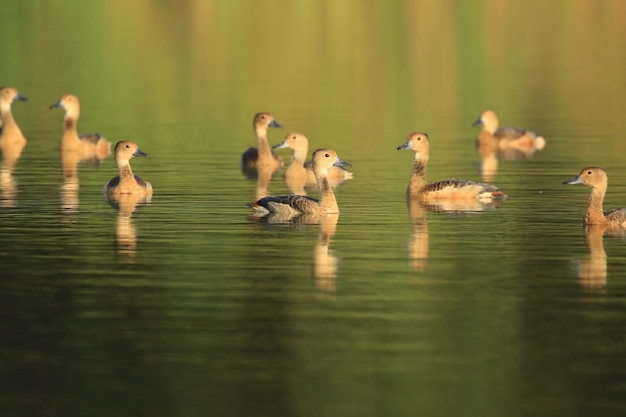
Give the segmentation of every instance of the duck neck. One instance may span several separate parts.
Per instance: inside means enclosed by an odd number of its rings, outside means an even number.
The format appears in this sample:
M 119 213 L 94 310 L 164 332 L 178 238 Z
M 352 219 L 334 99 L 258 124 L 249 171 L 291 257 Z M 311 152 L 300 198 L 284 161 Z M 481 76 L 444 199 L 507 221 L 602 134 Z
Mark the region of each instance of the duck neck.
M 339 211 L 336 199 L 333 191 L 329 184 L 326 171 L 321 175 L 317 175 L 318 184 L 320 195 L 320 209 L 322 214 L 329 213 L 338 213 Z
M 19 127 L 15 121 L 12 114 L 10 106 L 5 106 L 3 105 L 0 109 L 0 117 L 2 120 L 2 132 L 0 136 L 15 139 L 19 138 L 24 139 L 21 131 Z
M 255 133 L 257 137 L 258 145 L 258 152 L 259 158 L 271 158 L 271 149 L 268 142 L 267 137 L 267 129 L 255 128 Z
M 132 172 L 131 167 L 129 163 L 129 161 L 120 161 L 116 160 L 116 164 L 118 165 L 119 170 L 120 182 L 136 181 Z
M 72 146 L 80 143 L 80 139 L 78 135 L 77 128 L 77 118 L 72 116 L 66 115 L 64 122 L 64 131 L 62 141 L 62 149 L 68 146 Z
M 600 224 L 605 222 L 605 218 L 603 210 L 603 201 L 605 194 L 606 190 L 606 186 L 599 185 L 592 188 L 591 195 L 588 202 L 587 209 L 584 216 L 584 224 Z
M 490 134 L 491 135 L 495 134 L 498 128 L 498 122 L 497 118 L 493 117 L 490 117 L 483 121 L 483 128 L 482 130 Z
M 428 159 L 423 157 L 416 153 L 413 165 L 413 168 L 409 183 L 407 190 L 407 195 L 416 195 L 426 184 L 426 175 L 427 163 Z
M 304 148 L 302 149 L 294 149 L 294 153 L 291 162 L 294 164 L 298 164 L 304 166 L 307 153 L 308 153 L 308 149 Z

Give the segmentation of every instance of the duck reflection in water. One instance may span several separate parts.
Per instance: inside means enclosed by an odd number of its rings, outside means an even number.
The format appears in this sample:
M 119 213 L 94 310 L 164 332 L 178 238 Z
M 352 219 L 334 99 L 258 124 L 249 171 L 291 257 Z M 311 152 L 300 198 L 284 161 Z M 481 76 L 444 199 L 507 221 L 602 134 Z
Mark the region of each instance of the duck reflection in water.
M 337 259 L 330 249 L 330 245 L 335 234 L 339 215 L 339 213 L 321 214 L 302 214 L 278 212 L 280 213 L 271 213 L 260 218 L 252 218 L 268 225 L 286 227 L 298 229 L 312 225 L 320 225 L 319 233 L 317 241 L 313 251 L 313 275 L 315 286 L 319 292 L 320 299 L 332 299 L 336 288 L 337 266 Z
M 80 161 L 80 157 L 78 153 L 73 151 L 61 151 L 61 158 L 64 178 L 64 182 L 61 188 L 61 206 L 62 212 L 68 215 L 67 219 L 75 220 L 74 219 L 73 215 L 78 212 L 79 204 L 79 186 L 78 165 Z
M 601 289 L 605 287 L 607 282 L 607 257 L 603 243 L 604 234 L 616 236 L 621 235 L 623 238 L 624 232 L 598 225 L 584 225 L 585 238 L 589 249 L 589 255 L 588 260 L 580 261 L 577 268 L 578 277 L 582 286 L 589 289 Z
M 2 154 L 2 162 L 0 168 L 0 206 L 5 207 L 15 207 L 16 185 L 16 181 L 13 175 L 15 167 L 27 142 L 13 116 L 11 110 L 11 106 L 14 101 L 26 101 L 27 99 L 19 94 L 15 88 L 11 87 L 0 87 L 0 150 Z
M 409 264 L 411 268 L 417 271 L 423 271 L 426 267 L 429 254 L 429 236 L 428 227 L 426 219 L 426 213 L 427 209 L 423 204 L 416 200 L 408 199 L 407 202 L 410 217 L 413 228 L 409 245 Z
M 116 251 L 119 255 L 130 256 L 135 256 L 137 247 L 136 229 L 132 219 L 132 216 L 136 209 L 149 204 L 150 202 L 145 195 L 131 194 L 119 194 L 115 195 L 111 195 L 106 198 L 109 204 L 118 211 L 115 232 L 115 245 Z
M 498 119 L 496 113 L 491 110 L 484 110 L 472 125 L 483 125 L 476 140 L 476 148 L 481 160 L 481 177 L 483 181 L 490 181 L 495 180 L 497 173 L 499 160 L 518 160 L 527 159 L 531 157 L 537 152 L 545 147 L 546 142 L 544 138 L 529 130 L 520 128 L 509 127 L 498 128 Z

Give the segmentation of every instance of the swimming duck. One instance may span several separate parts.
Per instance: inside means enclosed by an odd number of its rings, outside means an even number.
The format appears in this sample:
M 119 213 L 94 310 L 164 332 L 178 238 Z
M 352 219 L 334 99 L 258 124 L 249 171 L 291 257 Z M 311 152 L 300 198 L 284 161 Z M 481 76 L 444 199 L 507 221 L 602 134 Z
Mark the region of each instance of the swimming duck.
M 429 138 L 426 133 L 414 132 L 409 135 L 405 143 L 397 147 L 397 150 L 412 150 L 415 154 L 413 169 L 407 190 L 407 197 L 414 199 L 418 199 L 426 203 L 435 203 L 438 201 L 449 199 L 450 200 L 477 199 L 483 202 L 505 199 L 507 196 L 500 191 L 496 186 L 485 183 L 478 183 L 470 180 L 458 179 L 445 180 L 432 183 L 427 183 L 426 178 L 426 170 L 429 157 Z
M 604 169 L 592 166 L 584 168 L 577 177 L 563 182 L 563 184 L 583 184 L 592 188 L 591 195 L 583 219 L 583 224 L 588 225 L 600 225 L 616 227 L 626 227 L 626 208 L 620 208 L 605 212 L 603 210 L 603 202 L 608 183 L 608 178 Z
M 480 113 L 479 117 L 472 125 L 483 125 L 477 139 L 477 147 L 494 147 L 498 149 L 501 154 L 507 151 L 518 151 L 524 155 L 504 155 L 509 159 L 515 159 L 521 156 L 528 156 L 545 147 L 546 142 L 544 138 L 529 130 L 520 128 L 508 127 L 498 128 L 498 119 L 496 113 L 491 110 L 485 110 Z
M 91 158 L 104 159 L 110 154 L 111 143 L 104 137 L 97 133 L 79 135 L 77 129 L 77 125 L 80 114 L 80 102 L 77 96 L 70 94 L 62 95 L 58 101 L 50 106 L 49 109 L 60 108 L 65 109 L 64 130 L 61 143 L 61 151 L 80 151 L 82 159 L 93 159 Z
M 320 199 L 299 195 L 268 196 L 260 199 L 253 203 L 248 204 L 248 206 L 254 208 L 257 214 L 261 216 L 271 213 L 297 215 L 302 214 L 323 215 L 333 213 L 339 213 L 337 202 L 333 191 L 329 184 L 328 177 L 328 171 L 333 166 L 351 166 L 351 164 L 340 159 L 335 151 L 330 149 L 318 149 L 313 154 L 312 163 L 314 172 L 319 186 Z
M 9 141 L 13 143 L 21 142 L 25 144 L 26 140 L 12 115 L 11 106 L 14 101 L 27 101 L 27 98 L 19 94 L 17 89 L 10 87 L 0 87 L 0 141 Z
M 318 186 L 313 169 L 312 161 L 304 162 L 308 151 L 308 138 L 303 134 L 294 132 L 287 134 L 282 142 L 273 146 L 272 149 L 290 148 L 295 150 L 290 164 L 284 174 L 285 180 L 288 186 L 293 193 L 299 193 L 294 190 L 301 190 L 300 192 L 304 193 L 303 186 L 310 187 Z M 328 171 L 328 178 L 330 186 L 334 188 L 349 179 L 353 178 L 353 173 L 339 166 L 332 166 Z
M 129 162 L 132 157 L 148 157 L 149 155 L 141 151 L 135 143 L 128 141 L 120 141 L 116 143 L 114 151 L 115 161 L 119 171 L 119 175 L 111 179 L 105 186 L 103 192 L 108 197 L 113 197 L 122 194 L 133 194 L 145 196 L 148 201 L 152 195 L 152 187 L 150 183 L 133 174 Z
M 277 122 L 271 114 L 262 112 L 256 114 L 253 120 L 253 125 L 258 144 L 257 148 L 251 147 L 242 153 L 240 161 L 240 167 L 243 173 L 247 176 L 253 178 L 257 176 L 258 165 L 263 165 L 271 168 L 273 172 L 278 171 L 284 164 L 280 156 L 271 150 L 267 137 L 267 127 L 280 128 L 284 127 Z

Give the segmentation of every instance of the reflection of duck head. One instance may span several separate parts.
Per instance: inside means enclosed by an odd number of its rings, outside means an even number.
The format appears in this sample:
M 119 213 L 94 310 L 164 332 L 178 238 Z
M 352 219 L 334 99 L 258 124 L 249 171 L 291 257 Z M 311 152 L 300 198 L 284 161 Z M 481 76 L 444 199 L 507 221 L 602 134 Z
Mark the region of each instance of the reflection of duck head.
M 589 225 L 585 227 L 585 236 L 590 255 L 588 259 L 579 263 L 578 274 L 581 284 L 585 287 L 591 289 L 596 288 L 602 288 L 606 285 L 607 277 L 607 258 L 603 243 L 603 236 L 607 230 L 605 226 Z
M 487 135 L 489 137 L 479 137 L 476 142 L 476 150 L 481 159 L 480 166 L 481 179 L 484 181 L 492 181 L 496 179 L 499 161 L 497 153 L 498 147 L 497 141 L 491 136 Z
M 320 230 L 317 242 L 314 249 L 313 262 L 313 272 L 316 288 L 328 295 L 336 291 L 337 259 L 329 248 L 329 246 L 335 233 L 339 214 L 327 214 L 319 217 Z
M 16 192 L 16 181 L 14 177 L 10 171 L 1 167 L 0 172 L 0 207 L 11 208 L 16 206 L 16 200 L 15 202 Z
M 118 210 L 118 213 L 115 232 L 115 241 L 117 253 L 121 255 L 134 256 L 136 252 L 136 229 L 132 220 L 132 215 L 137 208 L 149 204 L 149 200 L 144 196 L 133 194 L 122 194 L 118 195 L 109 196 L 107 200 L 112 207 Z
M 408 199 L 407 202 L 409 211 L 409 215 L 413 226 L 413 232 L 411 236 L 411 240 L 409 246 L 409 265 L 415 270 L 424 270 L 426 266 L 429 253 L 429 237 L 428 226 L 426 220 L 426 207 L 422 205 L 419 201 Z
M 78 212 L 79 204 L 79 181 L 77 176 L 70 177 L 66 177 L 63 184 L 61 188 L 61 204 L 62 212 L 68 214 L 74 214 Z

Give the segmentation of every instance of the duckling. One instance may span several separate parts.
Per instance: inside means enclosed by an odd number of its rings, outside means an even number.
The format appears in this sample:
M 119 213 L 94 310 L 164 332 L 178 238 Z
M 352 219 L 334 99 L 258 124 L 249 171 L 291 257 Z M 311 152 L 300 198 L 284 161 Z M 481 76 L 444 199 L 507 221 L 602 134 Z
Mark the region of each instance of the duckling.
M 600 225 L 626 228 L 626 208 L 620 208 L 605 212 L 603 210 L 603 202 L 608 184 L 608 178 L 605 170 L 599 167 L 590 166 L 582 169 L 579 175 L 572 179 L 564 181 L 563 184 L 583 184 L 592 188 L 591 195 L 588 202 L 587 208 L 583 217 L 583 224 L 588 225 Z
M 529 130 L 520 128 L 508 127 L 498 128 L 498 119 L 496 113 L 491 110 L 485 110 L 480 113 L 479 117 L 472 125 L 482 125 L 482 129 L 477 138 L 477 147 L 494 147 L 508 159 L 517 159 L 519 156 L 526 157 L 545 147 L 546 142 L 544 138 Z M 515 154 L 515 152 L 521 153 L 522 155 Z
M 104 159 L 110 154 L 111 143 L 104 137 L 97 133 L 79 135 L 77 129 L 77 125 L 80 114 L 80 102 L 77 96 L 72 94 L 67 94 L 62 96 L 58 101 L 50 106 L 49 109 L 62 108 L 65 110 L 64 124 L 64 130 L 61 143 L 61 151 L 78 151 L 81 155 L 81 159 L 95 159 L 99 160 Z
M 300 192 L 304 193 L 301 186 L 312 187 L 318 186 L 313 170 L 312 161 L 304 162 L 308 151 L 308 139 L 304 134 L 294 132 L 287 134 L 282 142 L 273 146 L 272 149 L 291 148 L 294 152 L 291 162 L 284 174 L 285 181 L 292 192 L 297 194 L 296 190 L 301 190 Z M 328 179 L 331 187 L 335 188 L 345 181 L 349 179 L 353 178 L 353 173 L 339 166 L 332 166 L 328 171 Z
M 27 98 L 19 94 L 17 89 L 10 87 L 0 87 L 0 141 L 4 142 L 19 143 L 25 144 L 26 140 L 22 133 L 13 116 L 11 110 L 11 106 L 14 101 L 27 101 Z
M 267 127 L 282 128 L 283 126 L 275 120 L 274 116 L 268 113 L 261 112 L 256 114 L 253 120 L 253 125 L 258 144 L 257 148 L 251 147 L 242 153 L 240 160 L 240 168 L 245 175 L 250 178 L 255 178 L 259 169 L 259 165 L 263 165 L 270 168 L 274 172 L 278 171 L 284 164 L 280 156 L 271 150 L 267 138 Z
M 151 184 L 137 176 L 133 175 L 129 162 L 132 157 L 149 157 L 147 153 L 142 152 L 134 142 L 126 141 L 120 141 L 116 143 L 114 151 L 115 161 L 119 171 L 119 175 L 111 179 L 105 186 L 103 192 L 106 197 L 114 197 L 123 194 L 134 194 L 146 197 L 147 201 L 151 198 L 153 189 Z
M 330 149 L 317 149 L 313 154 L 312 160 L 313 168 L 319 187 L 320 199 L 299 195 L 269 196 L 261 199 L 247 205 L 254 209 L 259 216 L 263 216 L 271 213 L 295 215 L 303 214 L 322 215 L 333 213 L 339 213 L 337 202 L 333 191 L 329 184 L 328 177 L 328 171 L 333 166 L 351 166 L 351 164 L 340 159 L 335 151 Z
M 428 184 L 426 180 L 426 170 L 429 157 L 429 138 L 426 133 L 414 132 L 409 135 L 405 143 L 397 147 L 397 150 L 412 150 L 415 154 L 413 169 L 407 190 L 407 197 L 413 199 L 418 199 L 425 203 L 435 203 L 439 201 L 448 199 L 452 200 L 477 199 L 483 202 L 488 202 L 494 200 L 502 200 L 508 197 L 500 191 L 498 187 L 485 183 L 478 183 L 470 180 L 458 179 L 444 180 Z

